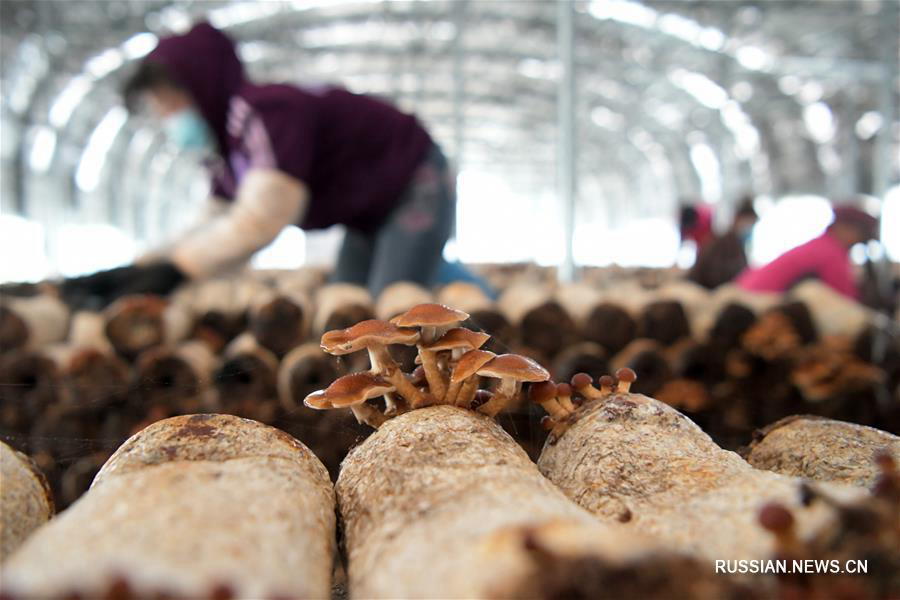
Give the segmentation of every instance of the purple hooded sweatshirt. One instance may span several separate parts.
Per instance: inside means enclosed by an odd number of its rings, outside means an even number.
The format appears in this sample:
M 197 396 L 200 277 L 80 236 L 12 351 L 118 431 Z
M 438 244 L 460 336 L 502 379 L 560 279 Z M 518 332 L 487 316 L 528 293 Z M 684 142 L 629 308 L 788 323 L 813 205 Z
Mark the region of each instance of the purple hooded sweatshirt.
M 310 190 L 310 205 L 300 226 L 305 229 L 325 228 L 340 223 L 366 232 L 376 229 L 398 201 L 432 144 L 431 138 L 414 116 L 408 115 L 379 100 L 335 87 L 304 89 L 290 85 L 255 85 L 246 78 L 232 40 L 210 25 L 202 22 L 183 35 L 164 38 L 145 60 L 163 65 L 177 82 L 187 89 L 216 137 L 220 161 L 212 168 L 214 194 L 232 200 L 243 176 L 249 168 L 278 169 L 304 182 Z

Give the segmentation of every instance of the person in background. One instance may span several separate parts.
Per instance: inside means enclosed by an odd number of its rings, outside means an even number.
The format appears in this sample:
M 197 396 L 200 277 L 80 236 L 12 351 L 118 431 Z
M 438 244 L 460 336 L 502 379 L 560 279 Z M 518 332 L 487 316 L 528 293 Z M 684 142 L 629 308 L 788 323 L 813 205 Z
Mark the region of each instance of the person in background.
M 258 85 L 248 80 L 231 39 L 207 23 L 200 23 L 185 34 L 166 38 L 144 59 L 124 88 L 127 105 L 146 104 L 162 122 L 170 140 L 177 146 L 205 154 L 212 177 L 212 192 L 205 220 L 187 232 L 154 262 L 124 267 L 62 282 L 62 298 L 98 297 L 102 305 L 129 293 L 167 293 L 184 281 L 212 276 L 242 263 L 273 240 L 287 225 L 318 230 L 339 224 L 347 228 L 332 279 L 366 286 L 375 295 L 393 281 L 406 280 L 428 286 L 439 276 L 472 277 L 459 267 L 449 270 L 441 255 L 452 228 L 455 215 L 455 177 L 439 147 L 417 119 L 378 99 L 329 86 Z
M 698 255 L 703 246 L 713 239 L 713 211 L 711 206 L 697 202 L 698 203 L 682 204 L 679 211 L 679 227 L 682 243 L 689 240 L 695 243 Z
M 773 261 L 759 268 L 745 270 L 737 279 L 737 285 L 749 291 L 760 292 L 784 292 L 807 278 L 816 278 L 840 293 L 855 300 L 859 300 L 860 293 L 855 281 L 849 251 L 856 243 L 864 243 L 878 237 L 878 220 L 860 209 L 848 206 L 834 207 L 834 220 L 822 235 L 785 253 Z
M 723 284 L 733 281 L 748 265 L 746 253 L 746 246 L 758 217 L 754 209 L 752 197 L 746 197 L 741 200 L 731 226 L 724 235 L 715 237 L 699 250 L 695 263 L 688 273 L 688 279 L 709 289 L 713 289 Z

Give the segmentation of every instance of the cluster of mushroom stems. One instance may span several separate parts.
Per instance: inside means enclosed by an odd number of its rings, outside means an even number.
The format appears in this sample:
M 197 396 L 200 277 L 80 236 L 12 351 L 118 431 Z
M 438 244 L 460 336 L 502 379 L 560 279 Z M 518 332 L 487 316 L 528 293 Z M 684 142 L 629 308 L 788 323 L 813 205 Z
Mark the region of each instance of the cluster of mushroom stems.
M 452 405 L 476 410 L 493 418 L 519 397 L 522 382 L 541 382 L 549 379 L 549 373 L 532 359 L 514 354 L 498 355 L 480 348 L 491 338 L 488 334 L 469 330 L 459 325 L 469 317 L 467 313 L 438 304 L 420 304 L 388 321 L 366 320 L 346 329 L 330 331 L 322 335 L 321 346 L 325 352 L 337 356 L 365 350 L 369 353 L 370 370 L 340 377 L 327 388 L 310 394 L 303 403 L 315 409 L 351 408 L 358 421 L 377 428 L 387 419 L 415 409 L 438 404 Z M 404 373 L 389 352 L 389 345 L 416 346 L 418 368 L 411 374 Z M 496 378 L 500 382 L 492 392 L 479 389 L 480 377 Z M 384 397 L 384 410 L 369 401 Z
M 309 407 L 320 410 L 350 408 L 359 422 L 378 428 L 387 419 L 415 409 L 441 404 L 475 410 L 492 418 L 519 400 L 523 382 L 531 383 L 529 398 L 548 413 L 541 422 L 550 432 L 551 443 L 555 442 L 575 419 L 578 407 L 588 401 L 605 398 L 615 393 L 627 393 L 636 376 L 631 369 L 621 369 L 613 376 L 600 377 L 598 389 L 589 375 L 581 372 L 573 377 L 570 384 L 551 382 L 549 373 L 532 359 L 516 354 L 496 354 L 481 348 L 491 338 L 488 334 L 460 327 L 469 314 L 440 304 L 420 304 L 388 321 L 366 320 L 346 329 L 330 331 L 322 335 L 321 348 L 328 353 L 337 356 L 367 350 L 371 369 L 337 378 L 328 388 L 311 393 L 303 402 Z M 397 344 L 417 347 L 417 367 L 411 374 L 404 373 L 390 354 L 389 347 Z M 482 376 L 499 380 L 492 391 L 478 389 Z M 384 410 L 373 401 L 384 397 Z
M 583 405 L 592 401 L 608 399 L 614 395 L 629 393 L 631 385 L 636 379 L 636 373 L 630 368 L 620 368 L 614 376 L 604 375 L 598 379 L 599 388 L 595 386 L 592 377 L 585 373 L 578 373 L 571 378 L 570 383 L 555 383 L 550 380 L 532 385 L 529 392 L 531 401 L 541 406 L 548 414 L 542 420 L 543 427 L 550 431 L 548 441 L 554 445 L 577 418 L 579 409 Z

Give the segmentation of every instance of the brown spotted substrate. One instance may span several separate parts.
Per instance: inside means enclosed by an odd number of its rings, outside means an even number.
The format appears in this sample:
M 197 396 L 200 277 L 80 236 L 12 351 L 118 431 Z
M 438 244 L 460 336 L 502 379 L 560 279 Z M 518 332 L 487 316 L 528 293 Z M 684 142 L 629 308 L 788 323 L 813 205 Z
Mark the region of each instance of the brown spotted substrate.
M 462 408 L 444 405 L 418 409 L 389 420 L 345 458 L 336 488 L 343 528 L 351 598 L 468 598 L 727 597 L 733 592 L 725 578 L 714 578 L 694 561 L 668 552 L 617 524 L 602 524 L 571 502 L 539 472 L 519 446 L 490 418 Z
M 79 501 L 30 538 L 2 568 L 3 592 L 11 597 L 44 598 L 162 597 L 205 598 L 322 598 L 330 595 L 334 536 L 334 496 L 326 470 L 306 447 L 280 430 L 228 415 L 191 415 L 159 421 L 128 440 L 107 462 L 88 491 Z

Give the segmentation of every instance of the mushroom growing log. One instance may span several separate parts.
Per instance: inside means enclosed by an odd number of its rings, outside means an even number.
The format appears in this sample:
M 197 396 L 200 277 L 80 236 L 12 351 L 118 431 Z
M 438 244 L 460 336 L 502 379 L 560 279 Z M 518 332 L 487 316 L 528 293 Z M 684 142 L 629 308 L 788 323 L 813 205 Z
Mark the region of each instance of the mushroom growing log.
M 688 597 L 699 598 L 723 594 L 726 578 L 712 579 L 701 567 L 615 525 L 603 525 L 569 501 L 539 473 L 525 453 L 492 419 L 457 407 L 437 406 L 414 410 L 390 420 L 346 457 L 335 488 L 344 529 L 350 592 L 352 598 L 396 598 L 429 597 L 452 598 Z
M 279 357 L 283 356 L 293 348 L 301 344 L 306 337 L 309 327 L 308 322 L 310 318 L 310 301 L 302 294 L 293 291 L 292 293 L 281 293 L 252 308 L 250 312 L 249 325 L 249 330 L 260 344 Z
M 608 371 L 608 355 L 602 346 L 593 342 L 581 342 L 570 346 L 562 350 L 553 362 L 552 372 L 555 379 L 562 381 L 568 381 L 571 377 L 580 372 L 585 372 L 597 378 Z
M 202 341 L 193 340 L 174 347 L 160 346 L 152 348 L 142 353 L 136 361 L 135 378 L 135 393 L 144 407 L 156 407 L 161 410 L 160 417 L 212 409 L 211 385 L 218 359 Z
M 67 393 L 62 398 L 65 404 L 75 412 L 99 414 L 125 399 L 128 393 L 131 376 L 130 368 L 122 359 L 111 353 L 102 352 L 89 347 L 56 345 L 48 347 L 45 353 L 55 361 Z
M 576 327 L 572 318 L 563 307 L 547 290 L 529 284 L 518 284 L 507 289 L 500 298 L 498 305 L 510 322 L 519 329 L 522 345 L 536 349 L 541 355 L 552 358 L 576 336 Z
M 224 351 L 222 361 L 214 377 L 220 408 L 225 412 L 269 423 L 276 415 L 278 407 L 272 398 L 275 392 L 277 375 L 279 364 L 277 357 L 267 349 L 261 346 L 252 335 L 246 333 L 234 339 Z
M 70 316 L 69 308 L 57 297 L 51 294 L 42 293 L 34 296 L 24 297 L 0 296 L 0 354 L 15 349 L 39 350 L 46 344 L 62 341 L 68 332 Z
M 48 482 L 38 467 L 31 459 L 0 441 L 0 564 L 13 553 L 34 530 L 47 521 L 53 515 L 54 505 Z
M 261 424 L 229 415 L 197 415 L 175 417 L 154 424 L 129 439 L 107 462 L 82 499 L 32 536 L 2 568 L 4 595 L 14 598 L 120 598 L 128 597 L 255 598 L 293 597 L 324 598 L 330 595 L 335 523 L 333 490 L 325 468 L 307 448 L 289 435 Z
M 615 370 L 629 368 L 642 374 L 636 387 L 635 392 L 646 394 L 653 394 L 672 378 L 672 370 L 665 353 L 665 348 L 656 341 L 644 338 L 637 338 L 610 360 L 610 369 Z
M 587 340 L 595 342 L 602 346 L 610 355 L 618 353 L 637 337 L 637 324 L 628 311 L 619 305 L 608 303 L 600 303 L 592 309 L 586 320 L 583 331 L 584 336 Z
M 448 306 L 452 306 L 460 310 L 470 314 L 474 311 L 490 310 L 493 306 L 493 302 L 477 284 L 461 281 L 456 281 L 443 286 L 438 293 L 436 299 L 438 303 Z
M 366 289 L 360 286 L 346 283 L 335 283 L 323 287 L 315 294 L 315 314 L 313 318 L 313 335 L 320 336 L 327 331 L 347 328 L 360 321 L 371 319 L 375 317 L 372 297 Z
M 117 352 L 128 360 L 133 360 L 144 351 L 156 345 L 177 343 L 187 335 L 192 324 L 190 316 L 182 306 L 171 303 L 161 297 L 146 295 L 124 297 L 110 305 L 105 312 L 106 319 L 105 334 Z
M 43 353 L 24 350 L 18 350 L 0 356 L 0 426 L 16 432 L 27 432 L 47 407 L 55 403 L 64 396 L 64 389 L 61 385 L 61 374 L 56 362 Z
M 433 299 L 432 294 L 420 285 L 405 281 L 399 281 L 389 285 L 381 291 L 375 305 L 375 317 L 381 320 L 389 320 L 417 305 L 431 303 Z
M 286 411 L 302 410 L 304 398 L 315 390 L 320 389 L 334 381 L 341 374 L 337 364 L 338 359 L 329 356 L 323 352 L 318 343 L 310 342 L 293 349 L 283 358 L 279 366 L 277 378 L 277 387 L 279 399 L 282 406 Z
M 591 387 L 598 398 L 585 402 L 568 420 L 568 429 L 546 443 L 538 462 L 539 469 L 569 497 L 604 521 L 627 521 L 635 529 L 653 535 L 670 546 L 706 560 L 771 558 L 775 549 L 772 538 L 756 523 L 757 513 L 764 503 L 776 500 L 795 511 L 799 535 L 807 535 L 823 525 L 832 514 L 824 506 L 803 507 L 800 494 L 800 480 L 754 469 L 736 454 L 719 448 L 700 428 L 672 407 L 644 395 L 629 393 L 633 373 L 621 371 L 617 389 L 601 383 L 601 390 Z M 854 490 L 842 487 L 839 491 L 852 499 Z
M 644 307 L 637 319 L 638 333 L 640 337 L 651 339 L 667 346 L 674 343 L 681 338 L 690 337 L 691 329 L 685 309 L 680 302 L 673 300 L 658 300 L 650 303 Z
M 827 481 L 871 488 L 876 482 L 881 472 L 873 458 L 880 452 L 886 452 L 900 463 L 900 438 L 887 432 L 869 427 L 807 415 L 798 415 L 783 419 L 755 433 L 753 441 L 743 453 L 747 461 L 754 467 L 787 475 L 819 481 Z

